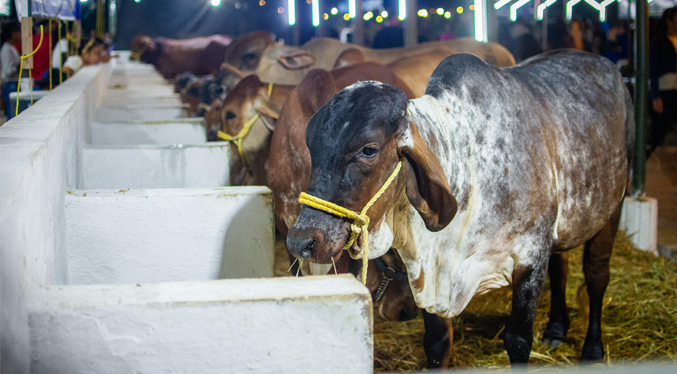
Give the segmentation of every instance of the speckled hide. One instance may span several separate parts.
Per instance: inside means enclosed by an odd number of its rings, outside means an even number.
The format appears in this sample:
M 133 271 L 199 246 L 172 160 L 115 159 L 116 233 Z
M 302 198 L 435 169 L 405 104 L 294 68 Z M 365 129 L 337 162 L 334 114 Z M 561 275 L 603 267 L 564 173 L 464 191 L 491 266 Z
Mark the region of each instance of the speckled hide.
M 613 64 L 601 57 L 581 52 L 556 51 L 538 56 L 513 68 L 495 69 L 473 56 L 454 55 L 441 63 L 431 78 L 424 97 L 410 101 L 410 116 L 422 137 L 441 163 L 452 193 L 458 202 L 458 211 L 452 222 L 442 231 L 435 233 L 428 231 L 418 213 L 410 206 L 402 211 L 407 227 L 394 227 L 395 242 L 407 243 L 399 249 L 407 268 L 417 304 L 431 312 L 447 317 L 458 315 L 474 296 L 510 284 L 515 266 L 528 265 L 553 253 L 571 249 L 584 243 L 602 228 L 622 201 L 628 175 L 628 166 L 634 140 L 634 123 L 630 96 Z M 408 231 L 412 240 L 397 238 Z

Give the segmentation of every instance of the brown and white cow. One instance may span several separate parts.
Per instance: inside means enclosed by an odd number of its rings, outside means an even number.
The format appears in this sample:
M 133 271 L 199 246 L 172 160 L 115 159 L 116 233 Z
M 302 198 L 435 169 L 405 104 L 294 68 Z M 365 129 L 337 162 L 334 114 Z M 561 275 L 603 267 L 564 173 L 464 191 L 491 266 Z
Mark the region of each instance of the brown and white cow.
M 305 136 L 313 164 L 307 193 L 359 213 L 401 162 L 403 166 L 396 179 L 369 211 L 369 258 L 379 256 L 393 247 L 403 257 L 417 304 L 431 313 L 451 318 L 462 312 L 473 296 L 513 283 L 512 311 L 505 330 L 505 346 L 512 364 L 527 364 L 533 340 L 533 324 L 550 257 L 561 261 L 559 254 L 584 244 L 584 271 L 590 303 L 589 325 L 581 360 L 602 361 L 604 354 L 601 330 L 602 300 L 609 281 L 609 261 L 626 186 L 634 136 L 634 118 L 631 98 L 616 67 L 603 57 L 583 52 L 566 50 L 546 53 L 528 60 L 514 68 L 497 69 L 470 55 L 450 55 L 431 76 L 425 96 L 411 101 L 397 88 L 377 82 L 359 82 L 339 92 L 310 119 Z M 350 221 L 305 205 L 287 236 L 288 250 L 298 258 L 324 263 L 341 254 L 351 232 Z M 363 235 L 348 250 L 354 259 L 363 256 Z M 552 300 L 560 309 L 557 314 L 566 314 L 565 300 Z M 547 329 L 567 330 L 557 319 Z M 562 284 L 562 279 L 553 279 L 554 288 Z
M 136 35 L 131 42 L 132 58 L 139 59 L 140 61 L 153 64 L 164 77 L 170 79 L 183 72 L 191 72 L 197 75 L 205 75 L 215 73 L 220 67 L 223 62 L 227 47 L 232 41 L 231 37 L 223 35 L 216 35 L 180 40 L 161 37 L 153 38 L 143 35 Z

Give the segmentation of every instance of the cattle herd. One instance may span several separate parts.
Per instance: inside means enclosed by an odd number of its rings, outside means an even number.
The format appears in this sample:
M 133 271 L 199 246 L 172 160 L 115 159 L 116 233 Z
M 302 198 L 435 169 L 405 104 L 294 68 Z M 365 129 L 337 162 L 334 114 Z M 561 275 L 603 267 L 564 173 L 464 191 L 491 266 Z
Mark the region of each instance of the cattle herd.
M 267 32 L 255 32 L 234 38 L 223 36 L 182 40 L 137 36 L 132 42 L 132 56 L 155 66 L 175 87 L 195 115 L 203 116 L 207 139 L 231 141 L 231 185 L 266 185 L 273 191 L 278 242 L 285 243 L 292 273 L 323 274 L 338 272 L 357 274 L 367 270 L 366 282 L 384 319 L 405 321 L 416 317 L 421 308 L 425 324 L 424 346 L 429 367 L 446 367 L 452 347 L 452 317 L 460 314 L 474 296 L 512 284 L 512 311 L 505 329 L 505 348 L 513 365 L 527 363 L 532 346 L 534 318 L 547 272 L 552 292 L 550 319 L 542 339 L 553 347 L 565 341 L 569 325 L 565 296 L 568 250 L 584 245 L 584 272 L 589 301 L 589 324 L 581 361 L 601 361 L 604 356 L 601 327 L 602 300 L 609 281 L 609 261 L 627 183 L 634 139 L 633 106 L 621 77 L 612 63 L 593 54 L 569 50 L 549 51 L 515 66 L 513 55 L 497 43 L 480 43 L 468 38 L 420 44 L 414 47 L 376 50 L 321 37 L 296 48 L 277 41 Z M 349 219 L 298 201 L 303 191 L 314 200 L 360 214 L 368 203 L 366 218 Z M 368 263 L 360 261 L 367 249 L 365 229 L 369 232 Z

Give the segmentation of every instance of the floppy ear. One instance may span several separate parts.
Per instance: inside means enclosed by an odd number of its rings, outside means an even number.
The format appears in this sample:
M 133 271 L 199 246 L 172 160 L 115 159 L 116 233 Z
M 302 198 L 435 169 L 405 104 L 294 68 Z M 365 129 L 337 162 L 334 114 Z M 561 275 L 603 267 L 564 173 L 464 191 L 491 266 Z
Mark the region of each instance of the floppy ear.
M 398 146 L 398 153 L 406 159 L 406 193 L 410 202 L 423 219 L 428 230 L 435 232 L 444 229 L 452 220 L 456 214 L 458 207 L 457 201 L 451 193 L 445 173 L 439 161 L 421 137 L 415 124 L 410 121 L 410 133 L 405 135 Z
M 276 108 L 270 101 L 261 97 L 258 97 L 253 104 L 254 109 L 260 113 L 277 120 L 279 117 L 280 108 Z
M 278 61 L 286 68 L 292 70 L 300 69 L 309 67 L 315 63 L 316 59 L 313 55 L 306 53 L 302 52 L 297 54 L 289 56 L 279 56 Z

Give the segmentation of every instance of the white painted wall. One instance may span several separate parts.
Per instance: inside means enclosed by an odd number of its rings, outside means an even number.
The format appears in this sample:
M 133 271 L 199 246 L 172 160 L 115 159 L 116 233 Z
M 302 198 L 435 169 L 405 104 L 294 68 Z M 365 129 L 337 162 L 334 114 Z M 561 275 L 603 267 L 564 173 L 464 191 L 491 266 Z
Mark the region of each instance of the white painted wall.
M 274 222 L 272 193 L 267 187 L 231 187 L 210 189 L 92 190 L 69 190 L 65 200 L 67 229 L 69 284 L 141 283 L 189 280 L 209 280 L 223 278 L 274 277 Z
M 117 86 L 112 85 L 108 87 L 111 92 L 123 91 L 126 93 L 130 94 L 134 93 L 139 94 L 151 94 L 164 95 L 171 94 L 175 93 L 172 85 L 166 84 L 149 84 L 147 85 L 139 85 Z
M 625 230 L 633 243 L 638 249 L 650 252 L 658 256 L 657 242 L 658 210 L 658 202 L 656 198 L 644 197 L 637 199 L 625 197 L 621 215 L 620 228 Z
M 110 106 L 114 107 L 118 106 L 135 105 L 153 106 L 154 105 L 181 105 L 180 95 L 175 93 L 167 93 L 160 95 L 150 93 L 136 92 L 132 92 L 130 93 L 124 90 L 109 90 L 109 92 L 104 99 L 103 104 L 105 106 Z
M 144 144 L 160 144 L 164 145 L 177 144 L 198 144 L 207 142 L 205 130 L 202 118 L 188 118 L 164 121 L 146 122 L 101 123 L 95 122 L 91 125 L 91 138 L 89 143 L 93 145 L 121 145 Z
M 230 145 L 226 142 L 214 142 L 207 145 L 187 145 L 155 146 L 151 145 L 113 146 L 91 146 L 87 145 L 83 147 L 82 182 L 79 186 L 80 189 L 122 189 L 145 188 L 185 188 L 218 187 L 228 186 Z
M 369 293 L 353 276 L 337 276 L 233 280 L 109 286 L 80 286 L 40 288 L 33 294 L 30 315 L 31 328 L 33 373 L 65 374 L 200 373 L 292 373 L 296 374 L 339 373 L 363 374 L 372 373 L 373 345 L 371 336 L 372 306 Z
M 81 160 L 80 146 L 86 137 L 87 123 L 93 119 L 97 105 L 101 102 L 110 72 L 110 65 L 85 67 L 74 76 L 20 115 L 0 127 L 0 353 L 0 373 L 28 373 L 30 369 L 29 332 L 27 314 L 28 291 L 39 285 L 52 284 L 64 284 L 67 280 L 64 192 L 66 188 L 76 186 L 78 182 L 78 171 Z
M 190 113 L 188 104 L 174 105 L 167 105 L 157 104 L 152 106 L 140 105 L 132 105 L 111 107 L 105 106 L 98 108 L 96 119 L 97 122 L 120 122 L 143 121 L 159 121 L 190 117 Z
M 264 205 L 265 198 L 240 197 L 228 204 L 217 199 L 232 190 L 207 191 L 201 196 L 181 197 L 192 191 L 136 191 L 99 198 L 99 202 L 109 198 L 113 202 L 96 206 L 97 198 L 89 199 L 85 191 L 70 190 L 83 196 L 68 195 L 67 190 L 85 185 L 84 163 L 91 161 L 85 141 L 91 139 L 90 126 L 103 99 L 113 66 L 109 64 L 85 68 L 23 114 L 0 127 L 0 344 L 2 373 L 49 373 L 292 372 L 296 373 L 337 372 L 365 373 L 372 371 L 371 306 L 366 289 L 351 277 L 255 280 L 91 285 L 67 285 L 79 268 L 67 262 L 71 241 L 67 227 L 78 204 L 92 204 L 89 213 L 76 218 L 94 231 L 96 221 L 107 220 L 116 227 L 98 227 L 100 234 L 78 248 L 105 251 L 97 240 L 114 234 L 120 240 L 108 255 L 124 250 L 130 264 L 110 263 L 123 271 L 132 265 L 141 267 L 146 260 L 131 256 L 148 255 L 150 247 L 158 256 L 156 262 L 166 261 L 158 252 L 161 243 L 142 243 L 138 225 L 159 238 L 160 225 L 167 223 L 178 231 L 164 244 L 183 256 L 180 245 L 213 261 L 215 232 L 220 226 L 228 241 L 231 230 L 246 233 L 256 229 L 270 231 L 272 226 L 256 226 L 246 212 L 250 205 Z M 269 261 L 265 252 L 257 256 L 241 243 L 238 251 L 223 251 L 220 270 L 239 276 L 243 270 L 254 268 L 254 261 Z M 153 263 L 139 271 L 171 278 L 185 275 L 171 271 L 165 273 Z M 235 217 L 225 230 L 226 214 L 208 210 L 234 206 Z M 164 154 L 177 162 L 191 160 L 190 149 L 183 155 Z M 127 168 L 134 169 L 139 159 L 127 159 Z M 139 240 L 128 240 L 126 249 L 119 244 L 128 236 Z M 246 235 L 232 242 L 233 249 L 241 240 L 248 240 Z M 199 245 L 190 249 L 191 234 Z M 120 70 L 136 71 L 132 63 Z M 179 222 L 179 213 L 190 215 Z M 214 144 L 215 149 L 229 146 Z M 173 267 L 177 262 L 163 262 Z

